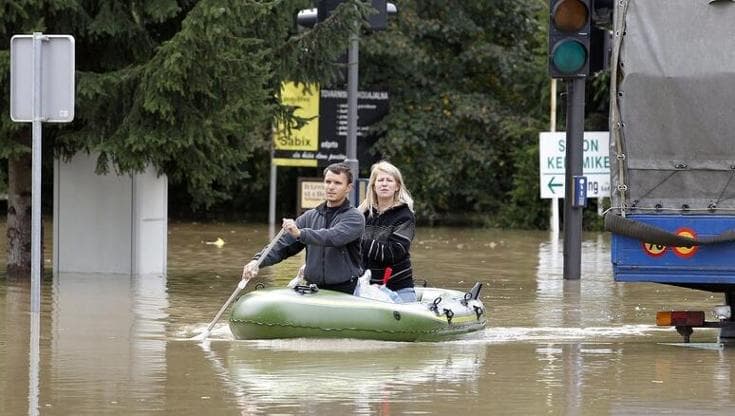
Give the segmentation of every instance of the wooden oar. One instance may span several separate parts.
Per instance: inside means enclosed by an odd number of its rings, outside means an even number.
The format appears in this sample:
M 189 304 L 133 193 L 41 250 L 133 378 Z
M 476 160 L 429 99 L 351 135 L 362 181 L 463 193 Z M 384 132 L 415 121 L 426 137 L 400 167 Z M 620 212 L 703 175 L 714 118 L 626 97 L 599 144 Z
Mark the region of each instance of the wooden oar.
M 195 340 L 204 340 L 209 336 L 211 331 L 230 304 L 234 301 L 237 296 L 246 286 L 250 279 L 241 279 L 237 286 L 226 302 L 224 304 L 210 323 L 204 332 L 192 338 Z M 283 234 L 285 230 L 281 229 L 277 235 L 273 238 L 263 251 L 255 264 L 259 266 Z

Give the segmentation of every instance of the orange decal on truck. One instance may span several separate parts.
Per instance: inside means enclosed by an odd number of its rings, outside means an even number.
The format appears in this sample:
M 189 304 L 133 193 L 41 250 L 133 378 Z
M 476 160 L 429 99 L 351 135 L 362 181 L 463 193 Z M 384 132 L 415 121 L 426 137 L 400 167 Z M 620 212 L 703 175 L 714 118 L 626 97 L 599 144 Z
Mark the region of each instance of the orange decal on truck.
M 686 246 L 684 247 L 674 247 L 673 250 L 676 255 L 684 258 L 688 258 L 694 255 L 698 249 L 698 246 Z M 677 235 L 692 238 L 696 238 L 696 234 L 693 230 L 686 228 L 679 228 L 676 233 Z
M 667 247 L 663 245 L 650 243 L 642 243 L 643 248 L 646 253 L 647 254 L 651 256 L 656 257 L 663 255 L 665 252 Z

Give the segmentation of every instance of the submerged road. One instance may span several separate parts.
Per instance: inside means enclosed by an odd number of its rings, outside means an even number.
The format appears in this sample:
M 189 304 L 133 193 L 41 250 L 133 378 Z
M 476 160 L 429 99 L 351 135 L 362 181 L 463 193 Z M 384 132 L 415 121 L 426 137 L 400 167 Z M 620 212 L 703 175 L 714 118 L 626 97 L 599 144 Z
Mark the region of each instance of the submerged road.
M 547 233 L 461 228 L 418 229 L 413 251 L 415 274 L 436 286 L 469 289 L 476 280 L 486 284 L 481 295 L 490 317 L 487 329 L 455 341 L 438 343 L 400 343 L 347 340 L 310 340 L 234 341 L 223 317 L 206 344 L 187 340 L 204 329 L 236 285 L 242 264 L 268 241 L 267 227 L 229 224 L 174 224 L 170 225 L 168 276 L 66 275 L 46 278 L 43 283 L 38 368 L 29 365 L 30 324 L 28 284 L 0 281 L 0 414 L 81 415 L 85 414 L 346 415 L 460 414 L 464 416 L 565 414 L 626 415 L 646 414 L 729 415 L 735 411 L 735 350 L 718 347 L 714 330 L 695 330 L 692 345 L 684 346 L 676 331 L 653 326 L 657 309 L 705 309 L 723 302 L 720 295 L 652 284 L 619 284 L 612 281 L 607 235 L 584 234 L 581 282 L 562 280 L 561 244 Z M 263 270 L 254 284 L 286 285 L 301 263 L 299 258 Z M 206 244 L 220 238 L 225 244 Z

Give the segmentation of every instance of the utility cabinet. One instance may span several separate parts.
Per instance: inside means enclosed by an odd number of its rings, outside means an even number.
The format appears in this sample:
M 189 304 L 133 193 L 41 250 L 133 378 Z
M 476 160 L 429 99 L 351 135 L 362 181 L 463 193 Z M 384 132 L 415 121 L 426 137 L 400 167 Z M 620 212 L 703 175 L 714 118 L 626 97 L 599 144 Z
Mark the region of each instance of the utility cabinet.
M 67 162 L 59 159 L 54 162 L 53 217 L 53 265 L 55 273 L 165 274 L 167 265 L 167 179 L 165 175 L 158 175 L 152 167 L 140 173 L 121 175 L 115 174 L 113 168 L 107 176 L 95 174 L 97 155 L 80 153 Z

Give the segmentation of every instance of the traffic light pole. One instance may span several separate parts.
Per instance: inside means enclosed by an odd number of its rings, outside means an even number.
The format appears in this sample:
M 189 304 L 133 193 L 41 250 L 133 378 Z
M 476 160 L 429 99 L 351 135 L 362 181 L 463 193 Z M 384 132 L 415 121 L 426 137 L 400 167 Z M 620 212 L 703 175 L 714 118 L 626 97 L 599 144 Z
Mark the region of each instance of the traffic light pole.
M 580 77 L 566 80 L 567 97 L 566 142 L 565 196 L 564 203 L 564 251 L 563 276 L 565 280 L 579 280 L 581 275 L 581 238 L 583 218 L 583 207 L 574 206 L 575 196 L 575 184 L 574 177 L 583 175 L 583 144 L 584 122 L 585 92 L 585 77 Z
M 358 103 L 359 37 L 358 28 L 349 37 L 348 62 L 347 102 L 348 106 L 347 121 L 346 156 L 345 163 L 349 166 L 353 176 L 353 190 L 350 198 L 354 206 L 358 206 L 360 202 L 359 197 L 358 181 L 359 173 L 359 163 L 357 157 L 357 133 Z
M 359 205 L 359 162 L 357 158 L 358 112 L 358 93 L 359 43 L 362 26 L 361 22 L 356 22 L 352 32 L 349 37 L 347 87 L 347 122 L 346 155 L 344 162 L 349 166 L 353 176 L 353 192 L 350 198 L 355 207 Z M 316 24 L 325 20 L 345 0 L 318 0 L 316 8 L 300 10 L 297 15 L 297 24 L 301 27 L 312 27 Z M 397 14 L 397 9 L 395 4 L 382 0 L 372 0 L 368 2 L 378 11 L 368 19 L 370 30 L 385 30 L 387 26 L 387 16 Z

